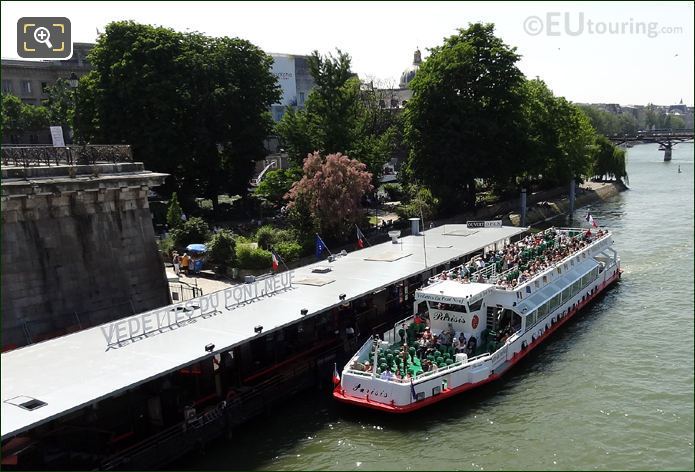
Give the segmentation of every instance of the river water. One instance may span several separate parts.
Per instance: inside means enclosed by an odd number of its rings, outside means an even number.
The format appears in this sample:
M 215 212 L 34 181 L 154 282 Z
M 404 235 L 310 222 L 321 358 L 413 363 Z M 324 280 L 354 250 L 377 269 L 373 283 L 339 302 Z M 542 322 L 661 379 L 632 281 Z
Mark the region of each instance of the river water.
M 231 441 L 221 440 L 208 446 L 204 455 L 187 456 L 177 467 L 189 469 L 352 470 L 575 470 L 604 469 L 653 470 L 694 469 L 694 328 L 693 251 L 694 229 L 693 144 L 675 145 L 672 162 L 665 162 L 656 145 L 639 145 L 628 150 L 629 189 L 609 201 L 588 207 L 598 224 L 611 228 L 624 271 L 622 279 L 498 382 L 406 416 L 395 417 L 336 404 L 327 391 L 306 393 L 274 411 L 273 415 L 243 426 Z M 579 225 L 588 208 L 576 211 Z

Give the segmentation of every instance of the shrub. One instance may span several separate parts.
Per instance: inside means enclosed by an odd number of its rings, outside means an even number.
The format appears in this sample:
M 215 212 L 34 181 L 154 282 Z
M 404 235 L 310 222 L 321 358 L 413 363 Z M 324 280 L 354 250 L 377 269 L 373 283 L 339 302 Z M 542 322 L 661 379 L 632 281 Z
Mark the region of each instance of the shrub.
M 171 235 L 177 248 L 182 248 L 193 243 L 203 243 L 209 239 L 210 235 L 207 223 L 202 218 L 192 217 L 181 224 L 175 229 L 171 231 Z
M 399 206 L 396 211 L 400 218 L 404 219 L 416 217 L 421 217 L 421 213 L 425 220 L 430 220 L 436 216 L 439 204 L 439 200 L 435 197 L 434 197 L 429 189 L 425 187 L 413 187 L 411 190 L 411 199 L 407 204 Z
M 221 267 L 223 272 L 228 266 L 233 265 L 236 253 L 236 242 L 233 233 L 229 230 L 222 230 L 213 235 L 207 244 L 209 260 L 213 263 Z
M 274 227 L 270 225 L 264 225 L 257 230 L 256 235 L 256 239 L 258 246 L 264 249 L 268 249 L 282 242 L 289 242 L 296 241 L 296 237 L 292 231 L 280 229 Z
M 241 269 L 249 269 L 253 270 L 260 269 L 270 269 L 272 266 L 272 256 L 270 252 L 260 248 L 255 248 L 248 244 L 241 244 L 236 246 L 236 264 Z
M 302 246 L 299 242 L 295 241 L 286 241 L 276 244 L 274 248 L 281 258 L 287 263 L 297 260 L 299 258 L 302 251 Z
M 402 187 L 398 184 L 392 183 L 388 183 L 383 186 L 383 189 L 387 196 L 388 201 L 402 201 L 404 197 L 404 193 Z
M 176 192 L 175 191 L 172 195 L 168 205 L 166 216 L 166 220 L 170 230 L 176 228 L 183 223 L 181 219 L 183 213 L 180 205 L 178 199 Z
M 171 256 L 175 247 L 173 238 L 170 235 L 162 240 L 158 240 L 157 243 L 159 249 L 163 254 L 167 256 Z

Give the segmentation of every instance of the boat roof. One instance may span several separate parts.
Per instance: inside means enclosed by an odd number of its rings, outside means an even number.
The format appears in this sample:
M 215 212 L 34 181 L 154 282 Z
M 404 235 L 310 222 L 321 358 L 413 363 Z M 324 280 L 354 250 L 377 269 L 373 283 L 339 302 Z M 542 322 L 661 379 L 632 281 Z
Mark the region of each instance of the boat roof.
M 408 236 L 400 238 L 397 244 L 387 242 L 352 252 L 332 262 L 323 261 L 292 271 L 293 287 L 234 306 L 228 303 L 230 290 L 243 290 L 236 287 L 205 295 L 196 300 L 169 306 L 7 352 L 1 354 L 0 411 L 2 439 L 16 434 L 216 354 L 227 351 L 256 336 L 254 326 L 262 325 L 264 334 L 283 327 L 302 318 L 302 310 L 307 309 L 307 317 L 323 312 L 346 302 L 380 290 L 394 283 L 422 272 L 425 267 L 425 254 L 429 269 L 524 232 L 527 228 L 510 227 L 466 229 L 466 225 L 445 225 L 427 230 L 424 236 Z M 215 305 L 214 315 L 200 316 L 188 324 L 111 349 L 107 339 L 114 329 L 149 319 L 179 310 L 192 303 Z M 30 410 L 20 407 L 33 399 L 45 402 L 43 406 Z M 312 270 L 328 266 L 332 269 L 326 273 L 316 273 Z M 205 347 L 214 344 L 210 353 Z
M 418 290 L 418 299 L 428 299 L 421 295 L 432 295 L 437 296 L 442 295 L 459 299 L 471 298 L 487 291 L 495 285 L 475 282 L 465 283 L 449 279 L 440 281 Z

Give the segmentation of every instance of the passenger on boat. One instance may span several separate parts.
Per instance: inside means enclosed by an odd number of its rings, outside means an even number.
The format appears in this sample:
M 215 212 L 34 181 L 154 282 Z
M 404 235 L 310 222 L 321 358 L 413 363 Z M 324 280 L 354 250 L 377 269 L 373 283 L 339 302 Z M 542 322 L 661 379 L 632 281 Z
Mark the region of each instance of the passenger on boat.
M 457 349 L 456 347 L 456 352 L 459 353 L 464 353 L 466 350 L 466 339 L 463 331 L 459 335 L 458 339 L 458 343 L 459 345 Z
M 467 347 L 465 353 L 470 357 L 474 356 L 475 354 L 476 349 L 477 345 L 477 340 L 475 336 L 473 335 L 472 334 L 468 341 Z

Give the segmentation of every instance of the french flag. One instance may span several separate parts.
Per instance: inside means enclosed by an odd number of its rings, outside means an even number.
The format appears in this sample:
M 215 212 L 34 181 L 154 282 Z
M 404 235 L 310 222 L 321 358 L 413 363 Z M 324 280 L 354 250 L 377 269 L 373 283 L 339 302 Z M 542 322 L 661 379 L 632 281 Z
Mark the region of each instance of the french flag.
M 279 265 L 278 257 L 276 256 L 275 252 L 272 252 L 272 265 L 273 271 L 277 272 Z
M 597 228 L 598 226 L 598 225 L 592 216 L 591 213 L 588 212 L 585 218 L 586 221 L 593 227 Z
M 357 228 L 357 245 L 359 249 L 365 248 L 364 247 L 364 243 L 363 238 L 361 232 L 359 228 Z
M 334 367 L 333 378 L 332 378 L 334 386 L 339 384 L 341 379 L 339 374 L 337 370 L 337 365 L 338 364 L 334 363 Z

